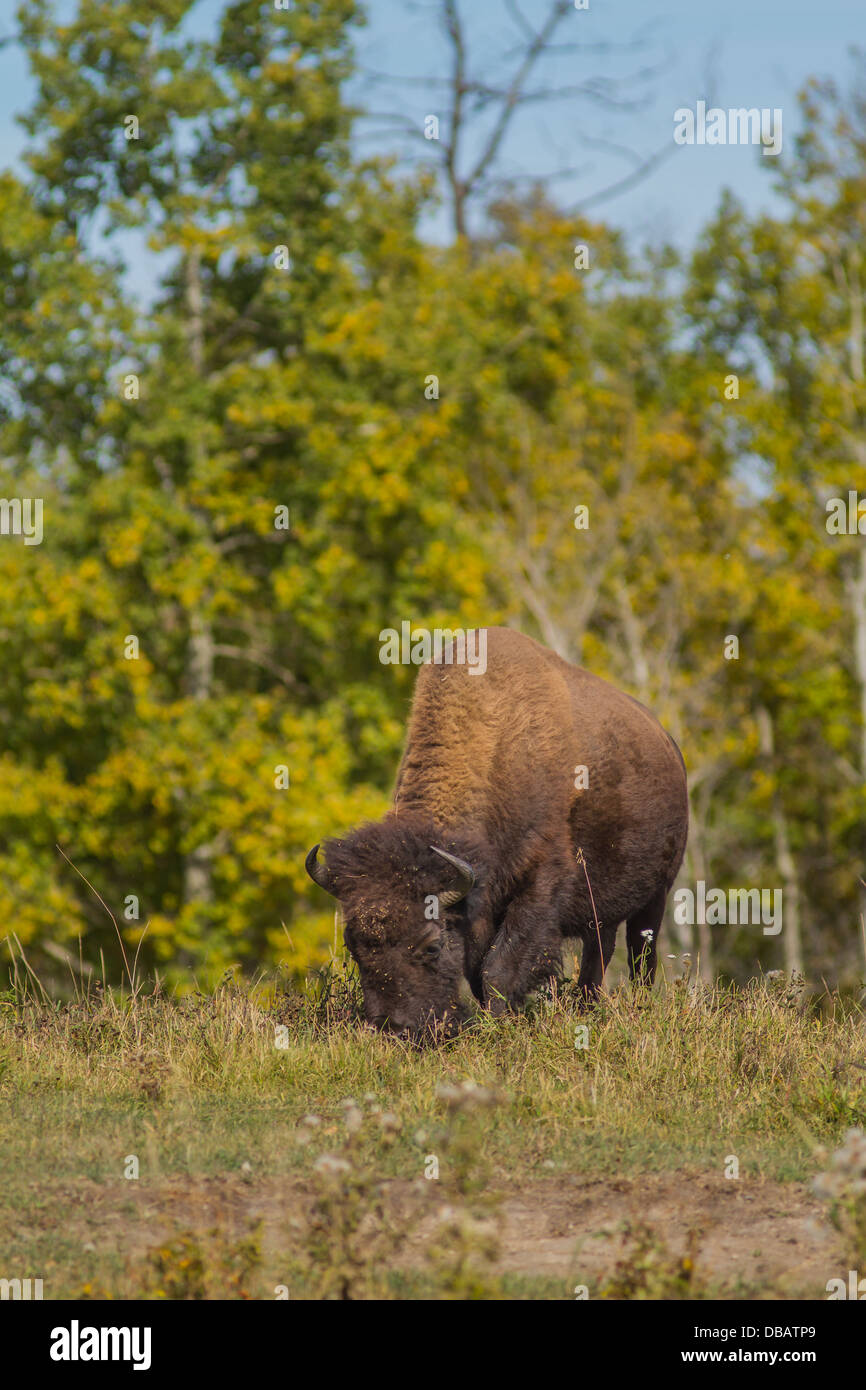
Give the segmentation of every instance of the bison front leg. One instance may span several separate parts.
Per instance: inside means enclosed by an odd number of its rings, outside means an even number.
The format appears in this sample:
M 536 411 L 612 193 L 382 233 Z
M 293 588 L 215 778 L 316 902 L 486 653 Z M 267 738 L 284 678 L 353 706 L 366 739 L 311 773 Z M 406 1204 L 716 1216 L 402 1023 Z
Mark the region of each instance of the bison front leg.
M 548 903 L 523 897 L 510 905 L 502 924 L 484 960 L 481 973 L 483 1003 L 497 1017 L 509 1007 L 521 1004 L 532 989 L 558 973 L 561 967 L 561 934 L 557 920 Z

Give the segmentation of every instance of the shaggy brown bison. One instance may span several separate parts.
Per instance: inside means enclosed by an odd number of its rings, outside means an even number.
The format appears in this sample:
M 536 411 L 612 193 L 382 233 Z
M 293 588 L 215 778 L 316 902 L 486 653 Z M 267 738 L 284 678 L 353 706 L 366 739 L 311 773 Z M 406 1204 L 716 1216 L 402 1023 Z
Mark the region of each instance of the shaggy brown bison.
M 588 999 L 598 993 L 621 921 L 626 921 L 631 978 L 652 983 L 664 904 L 684 855 L 688 820 L 686 773 L 679 749 L 650 712 L 631 697 L 516 631 L 494 627 L 486 630 L 486 671 L 449 663 L 450 647 L 418 673 L 405 748 L 390 810 L 382 820 L 325 843 L 324 865 L 313 847 L 305 862 L 313 880 L 341 901 L 347 946 L 359 967 L 367 1021 L 407 1036 L 453 1032 L 464 1018 L 460 984 L 466 979 L 476 997 L 495 1014 L 520 1003 L 532 988 L 558 972 L 563 936 L 579 936 L 584 943 L 578 985 Z

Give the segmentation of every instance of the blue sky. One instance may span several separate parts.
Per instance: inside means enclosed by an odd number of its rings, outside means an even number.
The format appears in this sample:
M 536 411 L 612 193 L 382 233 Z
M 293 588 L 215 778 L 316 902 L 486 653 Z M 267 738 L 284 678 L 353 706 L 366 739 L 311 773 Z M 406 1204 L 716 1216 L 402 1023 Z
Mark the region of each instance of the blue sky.
M 853 43 L 866 47 L 866 0 L 658 0 L 590 0 L 590 10 L 569 15 L 560 37 L 594 43 L 627 39 L 642 33 L 650 45 L 643 57 L 608 61 L 581 53 L 563 56 L 548 71 L 553 82 L 574 83 L 592 75 L 629 71 L 628 64 L 663 59 L 665 68 L 651 84 L 652 101 L 639 112 L 610 114 L 582 101 L 564 101 L 553 107 L 538 107 L 514 128 L 504 163 L 509 173 L 523 175 L 577 166 L 582 172 L 555 184 L 563 204 L 579 209 L 584 199 L 627 173 L 628 166 L 605 148 L 587 147 L 586 136 L 623 144 L 647 156 L 672 139 L 673 111 L 708 95 L 708 74 L 719 106 L 782 107 L 786 149 L 797 127 L 796 93 L 808 75 L 830 75 L 845 84 L 849 69 L 847 53 Z M 634 189 L 593 207 L 592 214 L 628 231 L 636 240 L 672 240 L 686 247 L 712 212 L 725 185 L 734 188 L 750 210 L 772 206 L 771 178 L 762 166 L 774 163 L 750 147 L 683 147 Z M 358 36 L 359 77 L 355 94 L 417 121 L 439 109 L 435 96 L 420 87 L 371 82 L 369 71 L 419 76 L 443 71 L 447 53 L 438 22 L 438 0 L 368 0 L 369 25 Z M 10 45 L 0 51 L 0 164 L 15 164 L 23 143 L 14 115 L 26 107 L 33 90 L 21 51 Z M 515 31 L 504 0 L 461 0 L 473 46 L 489 68 L 512 41 Z M 207 33 L 221 7 L 220 0 L 199 0 L 192 26 Z M 547 0 L 518 0 L 525 18 L 538 22 L 547 10 Z M 12 31 L 13 0 L 0 0 L 0 35 Z M 384 151 L 390 142 L 381 137 L 364 141 L 364 148 Z M 429 223 L 430 236 L 446 236 L 444 221 Z M 61 0 L 61 11 L 73 1 Z

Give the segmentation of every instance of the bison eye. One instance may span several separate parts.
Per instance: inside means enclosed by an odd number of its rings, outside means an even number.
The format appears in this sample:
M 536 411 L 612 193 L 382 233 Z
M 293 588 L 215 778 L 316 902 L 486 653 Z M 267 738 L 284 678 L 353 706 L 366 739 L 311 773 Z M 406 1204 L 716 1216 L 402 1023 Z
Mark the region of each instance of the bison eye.
M 441 954 L 442 944 L 441 938 L 438 937 L 423 944 L 418 950 L 418 958 L 425 963 L 431 963 L 436 961 Z

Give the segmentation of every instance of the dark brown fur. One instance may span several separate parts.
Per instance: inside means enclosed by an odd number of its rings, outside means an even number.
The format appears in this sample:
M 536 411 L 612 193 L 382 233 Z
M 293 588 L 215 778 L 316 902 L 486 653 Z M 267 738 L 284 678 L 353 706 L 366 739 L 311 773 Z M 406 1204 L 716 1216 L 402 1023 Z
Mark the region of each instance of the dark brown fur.
M 359 965 L 368 1020 L 414 1036 L 433 1027 L 451 1032 L 463 1016 L 458 991 L 465 977 L 477 998 L 495 1014 L 522 1001 L 529 990 L 558 972 L 563 936 L 580 936 L 584 943 L 579 985 L 588 998 L 598 993 L 620 923 L 625 919 L 631 976 L 652 983 L 664 904 L 684 855 L 688 818 L 684 762 L 674 742 L 645 707 L 592 674 L 571 665 L 531 639 L 509 629 L 487 629 L 487 672 L 473 675 L 465 665 L 429 664 L 420 669 L 392 809 L 384 819 L 325 845 L 330 888 L 341 901 L 346 919 L 346 943 Z M 471 863 L 478 878 L 467 898 L 430 921 L 430 898 L 454 886 L 456 873 L 431 851 L 434 844 Z M 588 767 L 589 789 L 575 790 L 575 768 Z

